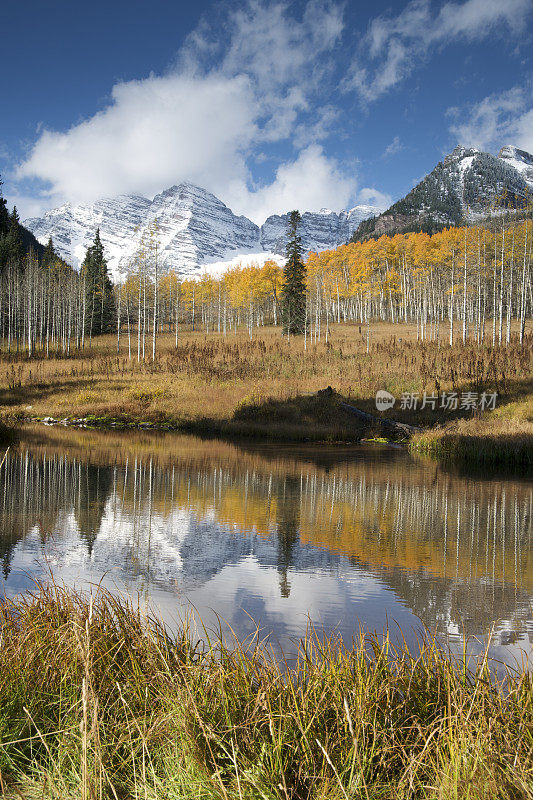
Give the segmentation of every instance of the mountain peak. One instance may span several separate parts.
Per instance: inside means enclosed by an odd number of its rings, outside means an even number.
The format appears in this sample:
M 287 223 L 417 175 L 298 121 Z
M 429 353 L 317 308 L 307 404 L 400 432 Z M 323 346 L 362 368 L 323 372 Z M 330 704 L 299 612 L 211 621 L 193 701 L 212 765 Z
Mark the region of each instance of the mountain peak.
M 498 159 L 509 166 L 515 169 L 524 179 L 530 190 L 533 189 L 533 155 L 526 151 L 518 148 L 513 145 L 507 145 L 502 147 L 498 155 Z
M 356 239 L 360 241 L 373 237 L 418 231 L 433 233 L 447 226 L 460 225 L 491 213 L 490 209 L 505 196 L 505 208 L 521 208 L 524 200 L 533 184 L 533 156 L 512 146 L 503 147 L 498 157 L 473 147 L 469 148 L 459 145 L 406 195 L 377 217 L 363 221 L 356 232 Z
M 457 162 L 465 158 L 469 158 L 478 155 L 481 151 L 476 148 L 471 147 L 471 148 L 464 147 L 463 145 L 459 145 L 454 148 L 452 152 L 445 157 L 443 161 L 444 165 L 448 165 L 454 162 Z
M 202 265 L 228 260 L 239 255 L 264 252 L 285 255 L 288 215 L 271 215 L 261 229 L 246 217 L 235 215 L 223 202 L 210 192 L 188 181 L 183 181 L 160 192 L 151 200 L 136 195 L 123 195 L 113 198 L 103 198 L 89 205 L 67 206 L 47 212 L 42 218 L 27 220 L 28 226 L 44 244 L 51 234 L 57 250 L 65 260 L 75 265 L 82 262 L 87 246 L 92 242 L 95 229 L 99 227 L 110 270 L 119 278 L 128 272 L 144 232 L 158 219 L 162 261 L 168 267 L 187 273 L 198 271 Z M 371 205 L 337 213 L 328 209 L 302 214 L 301 237 L 304 252 L 330 249 L 347 242 L 361 220 L 382 210 Z
M 188 181 L 183 181 L 178 184 L 174 184 L 155 195 L 154 202 L 156 198 L 169 198 L 183 196 L 181 197 L 190 196 L 206 196 L 215 197 L 210 192 Z
M 501 148 L 498 155 L 499 158 L 508 159 L 514 159 L 528 164 L 533 165 L 533 155 L 528 152 L 513 145 L 506 145 Z

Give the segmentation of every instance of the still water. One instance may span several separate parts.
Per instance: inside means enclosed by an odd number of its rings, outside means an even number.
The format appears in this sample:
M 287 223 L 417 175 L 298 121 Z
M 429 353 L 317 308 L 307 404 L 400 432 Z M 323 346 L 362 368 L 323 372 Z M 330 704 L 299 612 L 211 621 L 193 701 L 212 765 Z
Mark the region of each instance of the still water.
M 3 592 L 11 596 L 34 586 L 33 579 L 53 579 L 80 588 L 96 582 L 127 593 L 157 610 L 171 627 L 186 614 L 197 614 L 209 630 L 229 626 L 241 638 L 252 635 L 257 627 L 290 657 L 308 622 L 321 632 L 340 634 L 348 644 L 361 627 L 380 633 L 388 626 L 396 638 L 400 627 L 410 645 L 424 626 L 457 651 L 467 635 L 471 653 L 480 652 L 492 630 L 491 655 L 507 663 L 533 655 L 533 556 L 532 525 L 533 483 L 525 480 L 458 475 L 393 448 L 349 447 L 342 448 L 237 445 L 168 434 L 102 432 L 38 427 L 24 429 L 18 448 L 9 454 L 0 474 L 0 567 L 3 573 Z

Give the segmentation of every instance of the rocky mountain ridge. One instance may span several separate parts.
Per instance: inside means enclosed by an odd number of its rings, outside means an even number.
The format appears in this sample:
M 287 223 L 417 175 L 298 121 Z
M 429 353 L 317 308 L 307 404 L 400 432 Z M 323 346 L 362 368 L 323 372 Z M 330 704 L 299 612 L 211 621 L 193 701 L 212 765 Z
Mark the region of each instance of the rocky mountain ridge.
M 432 233 L 446 226 L 473 222 L 489 214 L 511 208 L 521 208 L 530 198 L 533 191 L 533 155 L 508 144 L 500 150 L 498 156 L 473 148 L 457 147 L 448 155 L 403 198 L 379 215 L 363 220 L 354 235 L 354 240 L 359 241 L 382 235 L 418 231 Z
M 306 252 L 331 249 L 347 242 L 352 234 L 358 227 L 361 221 L 375 214 L 375 207 L 368 205 L 359 205 L 347 211 L 335 212 L 328 209 L 322 209 L 318 212 L 303 212 L 300 228 L 300 234 Z M 282 215 L 273 215 L 267 218 L 261 229 L 261 243 L 264 250 L 284 254 L 289 213 Z
M 137 195 L 123 195 L 77 206 L 67 204 L 47 212 L 42 217 L 25 220 L 25 224 L 41 242 L 45 243 L 51 235 L 57 251 L 67 261 L 77 267 L 81 264 L 87 247 L 91 244 L 95 230 L 99 227 L 110 270 L 115 277 L 123 276 L 134 261 L 142 240 L 156 221 L 161 266 L 176 269 L 182 274 L 200 272 L 203 266 L 242 255 L 270 253 L 284 255 L 288 215 L 270 216 L 261 228 L 244 216 L 238 216 L 213 194 L 186 181 L 160 193 L 151 200 Z M 347 241 L 362 220 L 382 209 L 366 205 L 338 213 L 324 209 L 317 213 L 304 212 L 301 232 L 304 251 L 330 249 Z

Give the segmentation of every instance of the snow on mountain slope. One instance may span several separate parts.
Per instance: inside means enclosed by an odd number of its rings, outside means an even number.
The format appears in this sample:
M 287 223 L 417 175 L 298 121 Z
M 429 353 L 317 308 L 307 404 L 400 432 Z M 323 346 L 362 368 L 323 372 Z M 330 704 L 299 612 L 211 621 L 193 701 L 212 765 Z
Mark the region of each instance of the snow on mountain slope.
M 503 160 L 519 172 L 533 190 L 533 156 L 527 152 L 511 145 L 508 145 L 501 148 L 498 158 Z
M 348 211 L 342 211 L 338 214 L 327 209 L 323 209 L 318 212 L 303 212 L 299 233 L 301 237 L 304 252 L 317 251 L 334 248 L 347 242 L 362 220 L 380 213 L 382 209 L 367 205 L 359 205 Z M 264 249 L 279 253 L 284 253 L 286 245 L 289 213 L 282 215 L 275 215 L 268 217 L 261 229 L 261 243 Z
M 260 252 L 258 253 L 251 253 L 238 255 L 229 260 L 206 263 L 201 267 L 201 272 L 197 272 L 199 277 L 204 274 L 208 274 L 214 276 L 218 276 L 230 269 L 238 267 L 247 267 L 251 266 L 258 267 L 262 267 L 268 261 L 273 261 L 283 268 L 286 262 L 286 258 L 282 255 L 271 252 Z
M 530 171 L 533 167 L 533 156 L 512 146 L 503 147 L 498 157 L 474 148 L 457 147 L 449 154 L 405 196 L 376 218 L 363 221 L 355 235 L 358 240 L 379 236 L 421 230 L 431 233 L 447 225 L 461 225 L 465 220 L 473 222 L 491 213 L 499 213 L 502 209 L 522 207 L 533 185 Z
M 237 216 L 222 202 L 208 191 L 186 182 L 162 191 L 151 200 L 137 195 L 126 195 L 100 200 L 90 205 L 65 205 L 45 213 L 43 217 L 25 220 L 24 225 L 45 245 L 50 235 L 60 255 L 69 263 L 79 266 L 98 226 L 112 275 L 121 278 L 135 258 L 142 238 L 157 219 L 161 266 L 178 270 L 182 274 L 200 274 L 208 267 L 216 272 L 222 264 L 235 264 L 246 255 L 247 263 L 261 255 L 263 264 L 269 254 L 284 256 L 286 246 L 288 214 L 270 216 L 260 228 L 244 216 Z M 461 224 L 465 217 L 473 220 L 489 211 L 498 196 L 505 192 L 510 204 L 523 198 L 533 187 L 533 155 L 508 144 L 501 149 L 498 157 L 474 148 L 457 147 L 407 195 L 385 211 L 371 205 L 358 205 L 348 211 L 335 212 L 328 209 L 303 213 L 300 234 L 304 253 L 334 248 L 348 241 L 357 229 L 359 238 L 423 228 L 431 230 L 443 225 Z
M 159 228 L 158 232 L 162 247 L 162 259 L 168 266 L 174 266 L 182 271 L 197 270 L 199 265 L 208 261 L 219 260 L 231 254 L 244 253 L 259 249 L 260 232 L 258 226 L 242 215 L 238 217 L 223 203 L 207 191 L 188 183 L 184 183 L 166 190 L 154 198 L 150 212 L 152 219 L 156 218 Z
M 238 217 L 212 194 L 189 183 L 182 183 L 159 194 L 151 201 L 143 197 L 125 196 L 96 201 L 93 205 L 76 206 L 66 205 L 48 212 L 41 218 L 27 220 L 26 224 L 44 244 L 51 235 L 60 256 L 77 267 L 81 264 L 87 247 L 91 244 L 98 226 L 110 269 L 116 277 L 124 275 L 138 250 L 142 237 L 147 234 L 151 225 L 157 220 L 157 235 L 159 240 L 161 265 L 175 268 L 184 273 L 197 270 L 199 265 L 207 261 L 213 261 L 235 253 L 260 250 L 260 232 L 258 227 L 245 217 Z
M 67 204 L 45 213 L 43 217 L 28 219 L 24 223 L 44 245 L 51 236 L 58 252 L 68 262 L 79 268 L 98 226 L 110 270 L 115 277 L 124 276 L 138 251 L 141 240 L 156 220 L 161 267 L 176 268 L 182 274 L 202 272 L 204 266 L 238 261 L 245 255 L 248 261 L 261 254 L 262 263 L 271 255 L 281 256 L 285 253 L 288 215 L 270 217 L 261 229 L 244 216 L 237 216 L 213 194 L 189 183 L 182 183 L 157 194 L 153 200 L 131 194 L 97 201 L 90 205 L 74 206 Z M 347 241 L 361 220 L 381 210 L 371 206 L 358 206 L 340 214 L 327 210 L 304 214 L 301 233 L 304 252 L 333 248 Z
M 118 263 L 125 248 L 131 250 L 131 243 L 137 240 L 137 230 L 149 212 L 151 202 L 143 197 L 131 195 L 123 195 L 110 199 L 101 199 L 90 205 L 73 206 L 69 203 L 47 212 L 40 218 L 29 218 L 25 224 L 42 244 L 46 244 L 48 238 L 52 236 L 55 248 L 61 257 L 75 266 L 79 266 L 83 260 L 87 247 L 91 245 L 97 228 L 99 227 L 107 256 L 110 264 Z
M 480 215 L 486 215 L 502 195 L 506 194 L 511 205 L 525 196 L 528 190 L 526 175 L 529 160 L 533 166 L 533 158 L 527 153 L 511 146 L 507 146 L 501 150 L 498 156 L 471 148 L 456 147 L 452 153 L 444 159 L 444 164 L 448 171 L 447 177 L 457 197 L 464 216 L 473 221 Z

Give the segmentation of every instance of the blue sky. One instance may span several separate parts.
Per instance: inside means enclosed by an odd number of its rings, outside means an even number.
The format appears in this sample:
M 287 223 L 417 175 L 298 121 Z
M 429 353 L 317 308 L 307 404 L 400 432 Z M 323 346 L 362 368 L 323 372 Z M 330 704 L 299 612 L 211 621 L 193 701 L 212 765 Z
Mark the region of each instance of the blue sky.
M 533 151 L 533 0 L 485 0 L 386 2 L 280 2 L 184 3 L 159 0 L 94 0 L 90 5 L 63 0 L 21 0 L 2 9 L 2 43 L 0 167 L 9 204 L 16 203 L 23 218 L 65 202 L 90 202 L 98 197 L 131 192 L 148 196 L 185 179 L 211 190 L 234 210 L 261 222 L 270 213 L 328 207 L 338 210 L 363 202 L 386 204 L 404 194 L 459 142 L 495 152 L 506 143 Z

